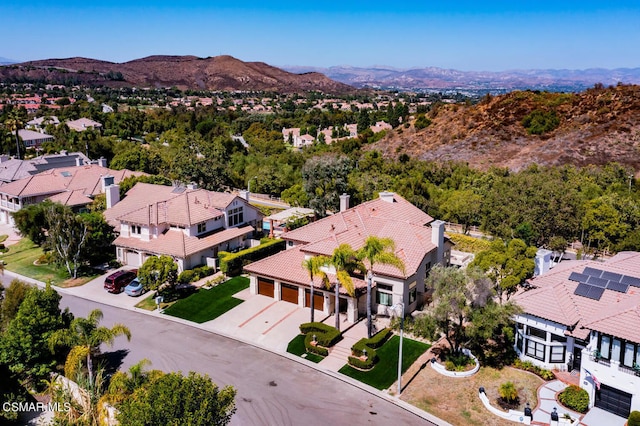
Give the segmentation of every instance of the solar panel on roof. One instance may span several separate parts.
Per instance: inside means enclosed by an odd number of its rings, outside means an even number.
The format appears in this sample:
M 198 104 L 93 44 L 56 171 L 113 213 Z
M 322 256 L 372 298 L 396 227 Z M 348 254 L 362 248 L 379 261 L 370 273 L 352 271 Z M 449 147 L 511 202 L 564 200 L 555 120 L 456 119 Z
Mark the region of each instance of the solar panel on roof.
M 598 277 L 599 278 L 603 272 L 602 270 L 594 268 L 589 267 L 585 267 L 583 273 L 583 274 L 591 276 Z
M 578 282 L 586 282 L 588 278 L 588 276 L 580 273 L 574 272 L 572 272 L 569 277 L 569 281 L 570 280 Z
M 574 294 L 586 297 L 592 287 L 592 286 L 589 285 L 584 283 L 580 283 L 576 288 L 574 292 Z
M 640 278 L 625 275 L 621 278 L 620 282 L 624 284 L 627 284 L 634 287 L 640 287 Z
M 604 288 L 608 286 L 607 285 L 609 281 L 605 279 L 599 278 L 593 276 L 589 276 L 587 281 L 586 282 L 591 285 Z
M 624 293 L 626 293 L 628 289 L 629 285 L 613 281 L 609 281 L 607 288 L 608 289 L 619 292 Z
M 602 279 L 606 279 L 611 281 L 620 282 L 621 277 L 622 279 L 622 274 L 614 273 L 615 272 L 604 271 L 602 275 L 601 276 Z
M 601 287 L 597 287 L 591 286 L 588 293 L 586 297 L 587 297 L 594 300 L 600 300 L 601 297 L 604 292 L 605 289 Z

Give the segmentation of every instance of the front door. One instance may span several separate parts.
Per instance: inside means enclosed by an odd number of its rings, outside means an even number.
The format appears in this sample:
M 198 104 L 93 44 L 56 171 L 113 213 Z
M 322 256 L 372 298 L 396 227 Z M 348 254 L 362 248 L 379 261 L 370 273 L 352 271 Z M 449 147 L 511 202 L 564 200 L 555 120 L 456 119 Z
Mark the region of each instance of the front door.
M 581 365 L 582 348 L 576 347 L 574 345 L 573 354 L 573 366 L 572 364 L 573 370 L 575 370 L 580 371 Z

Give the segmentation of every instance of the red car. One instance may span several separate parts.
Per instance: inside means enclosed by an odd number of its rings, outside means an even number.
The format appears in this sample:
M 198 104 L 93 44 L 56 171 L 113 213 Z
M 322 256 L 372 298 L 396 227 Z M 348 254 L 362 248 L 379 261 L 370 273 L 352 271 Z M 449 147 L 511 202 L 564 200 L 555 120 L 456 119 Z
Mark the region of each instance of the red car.
M 111 293 L 120 293 L 131 281 L 137 277 L 137 269 L 132 270 L 121 270 L 117 271 L 110 275 L 105 279 L 104 285 L 104 289 Z

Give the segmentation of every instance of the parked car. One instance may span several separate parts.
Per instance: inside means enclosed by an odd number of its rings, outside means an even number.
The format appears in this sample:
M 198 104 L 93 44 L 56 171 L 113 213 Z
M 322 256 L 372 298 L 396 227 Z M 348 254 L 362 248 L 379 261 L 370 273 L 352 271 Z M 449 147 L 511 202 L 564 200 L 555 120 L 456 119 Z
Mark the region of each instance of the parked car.
M 120 293 L 131 281 L 137 277 L 137 269 L 132 270 L 121 270 L 117 271 L 110 275 L 105 279 L 104 285 L 104 289 L 111 293 Z
M 138 278 L 136 276 L 124 289 L 125 293 L 130 296 L 139 296 L 144 293 L 145 290 L 143 286 L 140 282 Z

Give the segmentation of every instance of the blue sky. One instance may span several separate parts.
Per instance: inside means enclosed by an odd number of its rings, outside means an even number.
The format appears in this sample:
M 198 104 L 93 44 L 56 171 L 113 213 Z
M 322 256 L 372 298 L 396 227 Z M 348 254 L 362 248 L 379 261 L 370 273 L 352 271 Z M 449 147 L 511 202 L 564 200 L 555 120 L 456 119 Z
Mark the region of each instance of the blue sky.
M 403 1 L 391 2 L 334 0 L 316 1 L 162 1 L 79 1 L 3 0 L 0 4 L 0 56 L 20 61 L 78 56 L 120 62 L 157 54 L 209 56 L 228 54 L 244 61 L 261 61 L 275 66 L 296 65 L 322 66 L 345 65 L 360 66 L 387 65 L 399 68 L 424 67 L 430 66 L 462 70 L 493 71 L 516 69 L 640 68 L 640 1 L 471 1 Z

